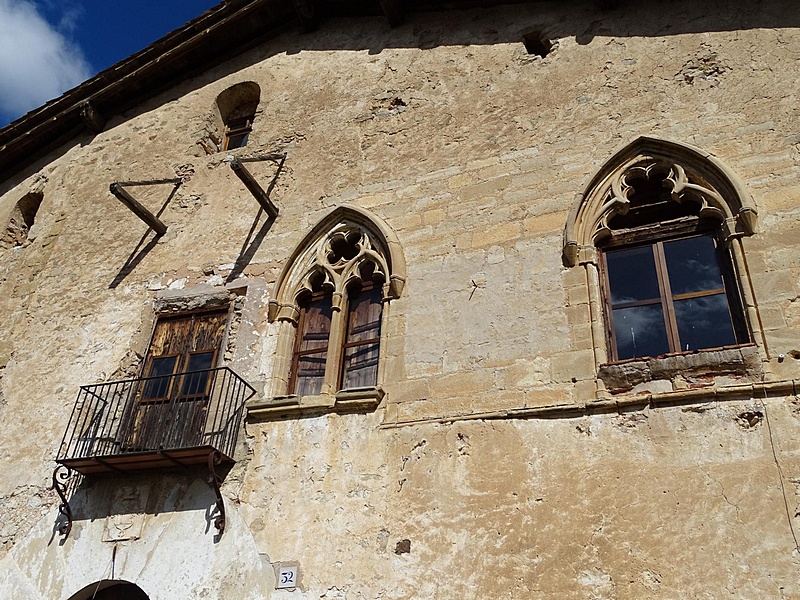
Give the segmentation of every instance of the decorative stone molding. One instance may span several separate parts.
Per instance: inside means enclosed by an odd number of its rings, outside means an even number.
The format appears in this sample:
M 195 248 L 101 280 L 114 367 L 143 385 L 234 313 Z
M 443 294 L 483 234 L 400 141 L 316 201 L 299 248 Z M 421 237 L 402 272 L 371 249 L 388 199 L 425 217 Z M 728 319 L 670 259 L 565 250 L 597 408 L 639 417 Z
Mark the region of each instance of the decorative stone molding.
M 312 396 L 300 396 L 294 395 L 278 396 L 264 400 L 255 400 L 248 403 L 246 407 L 248 419 L 253 420 L 265 420 L 284 417 L 333 412 L 345 412 L 357 410 L 373 410 L 379 405 L 385 394 L 384 390 L 378 386 L 373 386 L 339 391 L 335 394 L 323 394 Z
M 693 146 L 652 137 L 640 137 L 612 156 L 592 179 L 571 210 L 564 232 L 563 256 L 566 266 L 596 261 L 595 245 L 611 235 L 609 220 L 617 215 L 625 215 L 630 207 L 630 197 L 633 190 L 632 180 L 649 178 L 656 172 L 666 175 L 662 184 L 669 190 L 671 199 L 676 202 L 692 201 L 700 204 L 700 216 L 720 221 L 724 239 L 728 242 L 734 238 L 752 234 L 756 231 L 757 211 L 750 195 L 737 175 L 718 158 Z
M 383 278 L 383 300 L 388 301 L 401 295 L 406 278 L 405 260 L 397 237 L 385 222 L 361 208 L 343 204 L 325 217 L 314 227 L 289 258 L 276 283 L 274 297 L 269 303 L 269 321 L 288 321 L 296 324 L 300 311 L 298 300 L 315 285 L 332 291 L 334 311 L 340 311 L 347 286 L 355 280 L 360 280 L 364 268 L 371 268 Z M 340 249 L 346 246 L 355 247 L 358 252 L 352 256 L 343 254 Z

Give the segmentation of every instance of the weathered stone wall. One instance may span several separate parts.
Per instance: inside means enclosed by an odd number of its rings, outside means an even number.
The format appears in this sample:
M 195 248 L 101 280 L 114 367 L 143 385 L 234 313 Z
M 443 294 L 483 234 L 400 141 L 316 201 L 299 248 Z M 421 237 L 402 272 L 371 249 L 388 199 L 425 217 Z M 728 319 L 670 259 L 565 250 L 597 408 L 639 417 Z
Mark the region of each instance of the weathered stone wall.
M 239 295 L 237 325 L 225 359 L 267 399 L 274 388 L 278 326 L 266 319 L 271 287 L 292 250 L 322 217 L 344 202 L 371 210 L 397 233 L 408 265 L 406 289 L 389 306 L 383 350 L 385 399 L 368 414 L 291 415 L 283 420 L 251 420 L 224 490 L 233 528 L 216 545 L 201 508 L 203 493 L 194 485 L 195 507 L 176 516 L 145 513 L 141 539 L 116 542 L 124 556 L 114 576 L 139 583 L 152 599 L 210 594 L 260 597 L 275 585 L 260 562 L 298 562 L 300 589 L 274 592 L 275 598 L 800 598 L 796 544 L 800 438 L 795 382 L 800 379 L 800 189 L 799 22 L 792 2 L 743 3 L 737 7 L 677 3 L 631 5 L 603 14 L 591 3 L 568 6 L 543 4 L 413 15 L 396 30 L 376 18 L 331 20 L 312 34 L 287 33 L 116 117 L 96 136 L 77 139 L 0 188 L 0 226 L 5 227 L 20 199 L 33 191 L 44 196 L 24 245 L 0 248 L 0 453 L 2 457 L 0 551 L 3 597 L 62 598 L 104 576 L 113 542 L 102 541 L 103 516 L 78 518 L 66 543 L 53 533 L 57 501 L 48 488 L 53 462 L 79 386 L 135 372 L 152 330 L 155 298 L 215 291 Z M 719 157 L 744 181 L 760 214 L 757 234 L 742 239 L 763 336 L 755 340 L 759 376 L 690 382 L 689 391 L 646 384 L 610 396 L 597 387 L 585 271 L 562 265 L 562 234 L 570 209 L 591 178 L 616 150 L 645 134 L 692 145 Z M 233 155 L 288 152 L 272 194 L 281 215 L 270 225 L 227 164 L 228 153 L 207 154 L 201 142 L 217 127 L 214 100 L 223 90 L 244 80 L 259 83 L 261 99 L 249 145 Z M 184 177 L 184 181 L 161 215 L 169 231 L 158 240 L 107 190 L 110 182 Z M 200 585 L 182 540 L 193 525 L 198 558 L 214 574 L 227 573 L 240 545 L 239 580 Z M 183 583 L 169 586 L 154 574 L 153 552 L 171 548 L 182 556 L 169 567 Z M 526 54 L 521 35 L 540 28 L 558 44 L 545 59 Z M 135 197 L 155 211 L 168 199 L 170 185 L 135 188 Z M 104 505 L 110 491 L 91 485 L 76 492 L 77 506 Z M 247 163 L 265 187 L 278 169 L 272 162 Z

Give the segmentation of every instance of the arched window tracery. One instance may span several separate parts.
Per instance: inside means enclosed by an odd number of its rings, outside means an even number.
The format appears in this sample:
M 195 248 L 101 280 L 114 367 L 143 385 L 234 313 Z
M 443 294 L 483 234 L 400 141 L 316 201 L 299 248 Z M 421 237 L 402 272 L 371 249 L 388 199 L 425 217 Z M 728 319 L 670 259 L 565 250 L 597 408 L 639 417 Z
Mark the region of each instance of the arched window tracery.
M 380 382 L 380 358 L 386 307 L 391 300 L 400 296 L 405 280 L 405 263 L 396 238 L 386 224 L 364 210 L 353 207 L 340 207 L 321 221 L 299 246 L 276 283 L 276 298 L 270 302 L 270 319 L 292 329 L 280 333 L 283 339 L 292 338 L 291 351 L 284 345 L 283 357 L 279 352 L 278 369 L 289 373 L 276 389 L 277 395 L 292 394 L 300 396 L 336 393 L 337 391 L 377 386 Z

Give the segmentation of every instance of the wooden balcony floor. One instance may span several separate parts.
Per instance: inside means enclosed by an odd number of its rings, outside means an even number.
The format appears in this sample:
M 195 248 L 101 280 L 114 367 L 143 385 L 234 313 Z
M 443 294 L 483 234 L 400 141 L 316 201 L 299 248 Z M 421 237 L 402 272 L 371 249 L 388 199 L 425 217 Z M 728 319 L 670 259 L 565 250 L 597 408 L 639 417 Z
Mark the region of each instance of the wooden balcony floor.
M 196 447 L 162 450 L 148 450 L 109 455 L 58 459 L 57 462 L 84 475 L 90 475 L 112 473 L 128 473 L 180 467 L 184 468 L 199 465 L 207 465 L 210 452 L 217 451 L 213 446 L 205 445 Z M 236 461 L 220 452 L 222 464 L 232 464 Z

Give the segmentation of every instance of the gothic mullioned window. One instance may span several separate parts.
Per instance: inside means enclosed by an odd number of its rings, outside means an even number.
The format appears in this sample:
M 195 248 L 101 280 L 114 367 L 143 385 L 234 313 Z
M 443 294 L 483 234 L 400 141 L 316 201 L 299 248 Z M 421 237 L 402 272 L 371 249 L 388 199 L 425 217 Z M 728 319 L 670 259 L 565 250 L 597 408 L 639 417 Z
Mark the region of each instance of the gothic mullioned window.
M 595 176 L 571 212 L 565 232 L 564 259 L 567 266 L 584 265 L 589 294 L 587 310 L 592 323 L 592 337 L 597 365 L 614 361 L 737 346 L 758 341 L 759 333 L 752 286 L 748 278 L 741 238 L 754 233 L 757 213 L 747 192 L 738 177 L 718 159 L 691 146 L 643 136 L 616 154 Z
M 278 358 L 279 369 L 288 374 L 276 388 L 277 395 L 284 394 L 310 396 L 378 386 L 381 381 L 381 354 L 386 307 L 389 301 L 399 296 L 404 282 L 402 254 L 391 230 L 374 216 L 353 207 L 341 207 L 324 219 L 298 248 L 276 284 L 277 298 L 270 302 L 270 318 L 291 327 L 291 331 L 281 331 L 281 337 L 292 342 Z
M 625 213 L 614 214 L 607 222 L 609 235 L 597 244 L 601 250 L 601 266 L 609 344 L 613 359 L 617 360 L 728 346 L 750 341 L 742 309 L 741 298 L 731 259 L 719 235 L 719 221 L 700 216 L 703 202 L 687 197 L 679 203 L 671 199 L 676 177 L 685 177 L 685 173 L 676 171 L 676 167 L 657 162 L 626 172 L 625 181 L 628 204 Z

